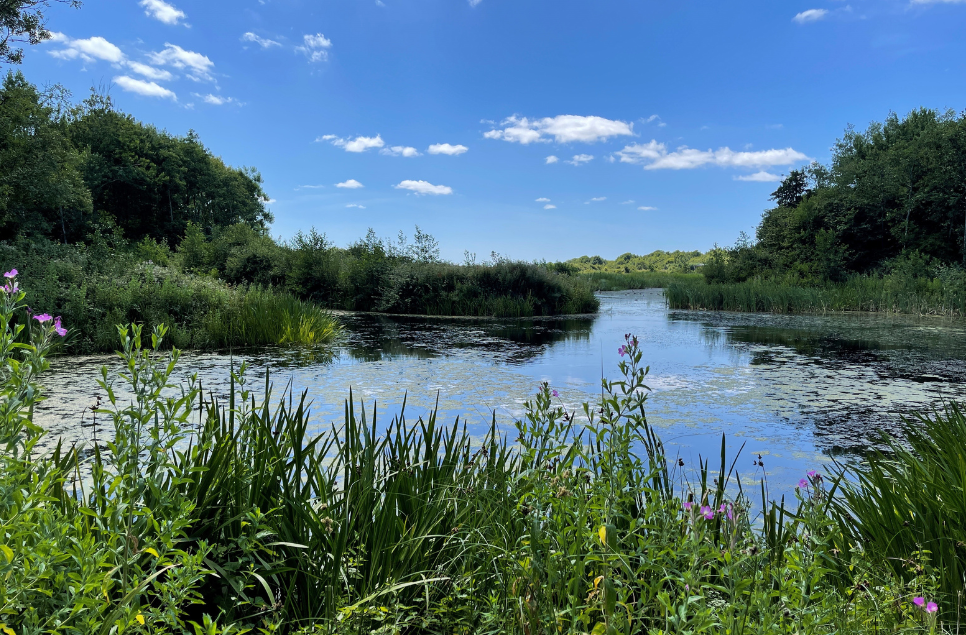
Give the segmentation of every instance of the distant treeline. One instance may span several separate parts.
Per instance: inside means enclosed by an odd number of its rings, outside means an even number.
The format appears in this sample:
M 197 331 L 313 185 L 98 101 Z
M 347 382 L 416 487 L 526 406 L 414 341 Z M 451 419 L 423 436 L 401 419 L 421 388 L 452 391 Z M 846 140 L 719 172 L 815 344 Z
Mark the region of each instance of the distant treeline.
M 901 119 L 893 114 L 883 123 L 874 123 L 863 133 L 849 127 L 834 147 L 830 165 L 815 164 L 789 174 L 770 198 L 777 204 L 765 212 L 754 238 L 743 234 L 732 248 L 712 250 L 702 271 L 709 282 L 741 282 L 752 278 L 781 280 L 793 284 L 816 284 L 846 280 L 850 275 L 898 275 L 908 277 L 937 279 L 966 264 L 966 114 L 919 109 Z
M 583 256 L 569 260 L 566 264 L 572 266 L 576 273 L 584 274 L 593 272 L 612 273 L 633 273 L 642 272 L 665 273 L 690 273 L 700 268 L 706 261 L 707 255 L 699 251 L 677 251 L 669 252 L 658 250 L 646 255 L 636 255 L 630 252 L 622 254 L 613 260 L 607 260 L 597 255 L 593 256 Z

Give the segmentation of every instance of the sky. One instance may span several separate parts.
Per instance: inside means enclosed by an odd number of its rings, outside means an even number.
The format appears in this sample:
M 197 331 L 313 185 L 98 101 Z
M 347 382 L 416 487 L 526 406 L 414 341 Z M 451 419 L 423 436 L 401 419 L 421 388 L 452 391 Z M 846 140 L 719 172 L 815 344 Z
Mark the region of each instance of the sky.
M 598 254 L 609 259 L 626 252 L 709 248 L 733 243 L 741 230 L 752 234 L 782 174 L 813 161 L 829 162 L 832 146 L 849 124 L 861 129 L 893 112 L 903 115 L 916 108 L 966 110 L 966 0 L 752 0 L 744 2 L 601 0 L 86 0 L 80 10 L 57 4 L 47 12 L 54 39 L 29 49 L 21 69 L 34 84 L 63 84 L 79 101 L 93 89 L 109 92 L 119 109 L 178 136 L 196 130 L 204 144 L 231 165 L 259 168 L 275 219 L 270 233 L 283 239 L 313 227 L 344 247 L 373 228 L 379 236 L 413 235 L 415 226 L 437 238 L 444 259 L 461 262 L 468 253 L 483 261 L 495 253 L 518 260 L 559 260 Z

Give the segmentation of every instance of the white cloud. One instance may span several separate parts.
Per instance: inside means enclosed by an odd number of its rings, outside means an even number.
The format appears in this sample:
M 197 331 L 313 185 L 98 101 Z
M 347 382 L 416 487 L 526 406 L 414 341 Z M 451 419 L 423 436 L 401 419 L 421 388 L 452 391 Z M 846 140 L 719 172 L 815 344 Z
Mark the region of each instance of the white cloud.
M 442 154 L 453 156 L 456 156 L 464 153 L 468 151 L 468 147 L 461 145 L 453 145 L 446 143 L 444 144 L 436 144 L 429 146 L 428 153 L 433 155 Z
M 266 38 L 262 38 L 252 32 L 247 32 L 241 37 L 241 41 L 246 42 L 252 42 L 258 44 L 261 48 L 266 49 L 270 48 L 273 46 L 282 46 L 279 42 Z
M 305 189 L 323 189 L 327 186 L 321 185 L 301 185 L 296 188 L 296 190 Z
M 113 81 L 119 85 L 123 90 L 145 96 L 171 99 L 176 101 L 177 98 L 175 93 L 153 82 L 141 80 L 122 75 L 114 77 Z
M 400 156 L 408 158 L 417 157 L 421 155 L 416 148 L 412 147 L 397 146 L 393 146 L 388 148 L 384 148 L 380 150 L 380 154 L 391 156 Z
M 211 105 L 219 106 L 231 103 L 238 103 L 233 97 L 227 97 L 211 94 L 203 95 L 195 93 L 192 93 L 192 95 Z
M 207 56 L 191 51 L 186 50 L 176 45 L 165 43 L 165 50 L 158 52 L 150 53 L 149 57 L 154 64 L 161 66 L 170 66 L 187 72 L 188 77 L 196 81 L 209 81 L 213 80 L 211 73 L 215 64 Z
M 72 39 L 61 33 L 54 33 L 51 40 L 66 47 L 58 50 L 50 51 L 50 55 L 59 59 L 70 60 L 80 59 L 86 62 L 93 62 L 97 60 L 106 61 L 115 64 L 122 64 L 125 60 L 125 56 L 121 49 L 102 37 L 98 36 L 85 39 Z
M 545 197 L 542 197 L 537 199 L 534 201 L 540 203 L 538 202 L 549 203 L 550 201 L 550 199 Z
M 587 202 L 599 202 L 606 201 L 607 197 L 605 196 L 603 197 L 595 197 L 591 199 Z
M 145 15 L 149 16 L 163 23 L 170 25 L 177 25 L 182 20 L 186 19 L 186 14 L 172 5 L 162 0 L 143 0 L 138 4 L 145 9 Z
M 829 12 L 825 9 L 812 9 L 797 13 L 792 20 L 800 24 L 804 24 L 818 21 L 824 19 Z
M 337 137 L 334 135 L 325 135 L 316 139 L 316 142 L 328 141 L 338 147 L 344 148 L 347 152 L 360 153 L 372 148 L 382 148 L 385 144 L 380 135 L 374 137 L 364 137 L 360 136 L 353 139 L 345 139 Z
M 573 160 L 565 162 L 575 166 L 579 166 L 586 163 L 590 162 L 594 159 L 593 155 L 584 154 L 574 155 Z
M 376 0 L 375 4 L 380 7 L 384 7 L 386 6 L 384 2 L 381 1 L 383 0 Z
M 357 189 L 362 188 L 365 186 L 353 178 L 335 185 L 338 188 L 353 189 Z
M 753 174 L 737 176 L 733 178 L 738 181 L 755 182 L 777 182 L 782 180 L 781 176 L 763 170 Z
M 169 81 L 173 79 L 173 75 L 168 71 L 162 69 L 158 69 L 149 65 L 138 62 L 130 61 L 126 62 L 126 64 L 129 69 L 151 80 L 164 81 Z
M 551 204 L 546 204 L 543 209 L 547 210 L 556 209 L 556 206 Z
M 525 145 L 534 142 L 548 142 L 551 136 L 557 143 L 579 142 L 592 143 L 617 136 L 633 136 L 633 124 L 617 120 L 610 120 L 595 116 L 559 115 L 559 116 L 532 120 L 514 115 L 501 122 L 502 129 L 495 129 L 484 133 L 484 137 L 490 139 L 500 139 Z
M 947 4 L 954 4 L 966 2 L 966 0 L 912 0 L 912 4 L 934 4 L 938 3 Z
M 483 0 L 468 0 L 468 2 L 471 7 L 475 7 L 480 4 Z
M 643 164 L 646 169 L 691 169 L 710 164 L 722 167 L 768 167 L 791 164 L 808 160 L 807 156 L 791 148 L 736 152 L 727 147 L 704 151 L 693 149 L 683 146 L 672 152 L 668 151 L 665 144 L 653 140 L 646 144 L 631 144 L 614 154 L 624 163 Z
M 545 158 L 545 164 L 552 164 L 557 163 L 560 159 L 556 156 L 552 155 Z
M 622 201 L 621 205 L 625 205 L 632 204 L 636 201 L 632 200 L 628 200 L 623 202 Z
M 425 195 L 429 194 L 436 195 L 450 195 L 453 191 L 451 187 L 440 185 L 434 185 L 426 181 L 404 180 L 394 187 L 397 189 L 403 189 L 412 191 L 419 195 Z
M 663 122 L 660 116 L 656 114 L 654 114 L 645 119 L 643 123 L 650 123 L 657 122 L 658 127 L 665 127 L 668 125 L 664 122 Z
M 303 35 L 303 46 L 296 47 L 296 51 L 300 52 L 306 55 L 310 62 L 315 63 L 328 60 L 328 50 L 332 45 L 331 40 L 325 38 L 323 34 L 318 33 L 314 35 L 309 34 Z
M 346 205 L 346 208 L 350 208 L 367 209 L 364 205 L 353 203 Z
M 637 208 L 639 209 L 637 210 L 646 211 L 657 211 L 658 208 L 650 206 L 642 206 Z

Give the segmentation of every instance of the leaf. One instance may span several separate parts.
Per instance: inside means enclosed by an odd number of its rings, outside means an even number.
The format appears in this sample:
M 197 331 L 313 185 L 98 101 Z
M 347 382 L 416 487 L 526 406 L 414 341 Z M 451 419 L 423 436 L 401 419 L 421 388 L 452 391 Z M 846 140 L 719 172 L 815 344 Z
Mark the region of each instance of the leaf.
M 153 555 L 157 558 L 161 558 L 158 552 L 153 548 L 148 548 L 144 550 L 145 553 L 149 553 Z
M 0 552 L 2 552 L 7 559 L 8 563 L 12 563 L 14 556 L 13 551 L 8 547 L 4 545 L 0 545 Z
M 5 635 L 16 635 L 15 631 L 4 623 L 0 623 L 0 632 L 1 632 Z

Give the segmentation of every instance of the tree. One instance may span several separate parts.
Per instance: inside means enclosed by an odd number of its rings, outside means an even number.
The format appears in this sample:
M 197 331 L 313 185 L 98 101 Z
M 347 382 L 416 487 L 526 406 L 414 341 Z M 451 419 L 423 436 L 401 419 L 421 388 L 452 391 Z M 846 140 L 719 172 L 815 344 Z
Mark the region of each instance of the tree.
M 15 47 L 15 44 L 24 42 L 34 45 L 51 38 L 52 34 L 46 28 L 46 19 L 42 11 L 50 6 L 52 0 L 0 0 L 0 63 L 19 64 L 23 58 L 23 50 Z M 53 0 L 76 8 L 81 6 L 80 0 Z

